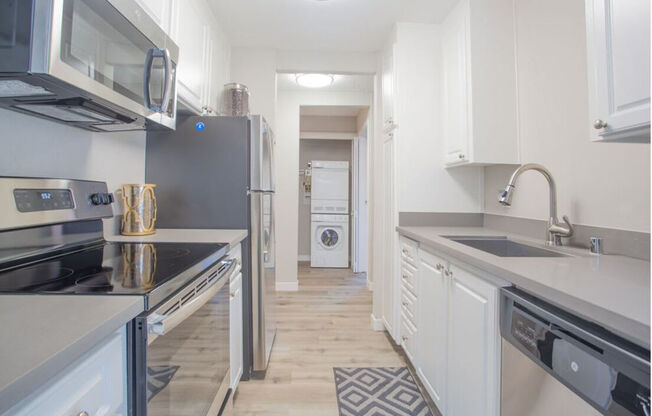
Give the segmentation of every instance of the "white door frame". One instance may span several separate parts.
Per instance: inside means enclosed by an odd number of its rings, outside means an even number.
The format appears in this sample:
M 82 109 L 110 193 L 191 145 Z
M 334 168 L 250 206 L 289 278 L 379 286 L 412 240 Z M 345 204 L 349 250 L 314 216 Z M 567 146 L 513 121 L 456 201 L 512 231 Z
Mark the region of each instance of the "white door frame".
M 351 265 L 354 273 L 367 272 L 368 268 L 368 201 L 368 147 L 368 137 L 361 136 L 352 139 L 352 208 L 351 213 L 352 221 L 351 232 L 352 242 Z

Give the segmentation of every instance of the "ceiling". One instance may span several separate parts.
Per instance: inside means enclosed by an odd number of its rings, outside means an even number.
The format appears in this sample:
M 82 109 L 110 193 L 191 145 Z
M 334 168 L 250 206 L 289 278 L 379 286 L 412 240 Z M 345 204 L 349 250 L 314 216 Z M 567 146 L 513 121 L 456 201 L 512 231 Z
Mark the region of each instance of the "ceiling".
M 360 92 L 373 93 L 374 87 L 374 79 L 373 75 L 334 75 L 334 81 L 332 85 L 323 88 L 315 89 L 304 87 L 297 84 L 295 78 L 295 74 L 278 73 L 277 76 L 277 88 L 280 90 L 309 90 L 335 92 Z
M 270 47 L 282 50 L 372 52 L 381 49 L 388 37 L 394 22 L 439 23 L 458 0 L 209 0 L 232 45 L 238 47 Z
M 340 117 L 357 117 L 360 112 L 368 107 L 361 106 L 300 106 L 300 116 L 317 116 Z

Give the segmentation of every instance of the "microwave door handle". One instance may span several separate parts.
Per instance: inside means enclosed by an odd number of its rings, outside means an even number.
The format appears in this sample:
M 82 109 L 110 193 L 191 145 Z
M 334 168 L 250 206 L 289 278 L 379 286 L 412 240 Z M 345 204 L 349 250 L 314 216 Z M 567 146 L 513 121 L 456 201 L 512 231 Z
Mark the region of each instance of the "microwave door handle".
M 196 312 L 210 300 L 224 285 L 226 280 L 223 277 L 230 274 L 235 268 L 237 263 L 234 258 L 223 261 L 229 265 L 226 271 L 221 274 L 209 288 L 185 305 L 169 315 L 158 315 L 154 322 L 148 323 L 148 334 L 153 335 L 148 338 L 148 345 L 159 336 L 164 336 L 186 319 Z
M 169 103 L 172 87 L 172 64 L 169 52 L 167 49 L 162 49 L 152 48 L 148 50 L 145 64 L 144 83 L 145 106 L 152 111 L 164 113 L 168 110 Z M 151 99 L 151 78 L 154 58 L 162 58 L 164 65 L 164 76 L 165 80 L 163 86 L 162 100 L 160 105 L 153 105 Z
M 172 87 L 172 76 L 173 78 L 172 63 L 170 58 L 170 54 L 168 49 L 162 49 L 162 56 L 164 61 L 165 69 L 165 81 L 160 110 L 161 113 L 166 113 L 168 110 L 170 98 Z
M 152 48 L 148 50 L 146 57 L 144 71 L 144 91 L 145 105 L 148 109 L 152 110 L 154 109 L 151 102 L 151 87 L 150 83 L 153 63 L 154 53 L 156 49 Z

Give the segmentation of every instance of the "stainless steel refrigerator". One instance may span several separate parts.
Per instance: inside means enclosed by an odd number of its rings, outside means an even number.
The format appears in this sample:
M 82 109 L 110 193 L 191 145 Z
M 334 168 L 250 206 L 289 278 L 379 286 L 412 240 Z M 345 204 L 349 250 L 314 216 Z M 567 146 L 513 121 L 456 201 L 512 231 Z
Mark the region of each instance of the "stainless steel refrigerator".
M 158 211 L 156 226 L 160 228 L 248 229 L 248 237 L 243 243 L 243 265 L 244 369 L 243 380 L 255 374 L 263 376 L 268 363 L 276 332 L 275 313 L 275 241 L 274 218 L 273 133 L 262 116 L 240 117 L 188 117 L 178 116 L 176 131 L 147 132 L 146 161 L 146 181 L 157 185 L 156 192 Z

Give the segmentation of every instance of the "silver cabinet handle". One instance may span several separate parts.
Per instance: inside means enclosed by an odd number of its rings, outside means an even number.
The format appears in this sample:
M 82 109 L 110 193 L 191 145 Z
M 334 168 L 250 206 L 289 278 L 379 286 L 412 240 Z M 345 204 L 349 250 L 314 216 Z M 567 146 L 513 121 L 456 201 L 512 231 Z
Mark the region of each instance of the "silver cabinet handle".
M 441 263 L 438 263 L 436 266 L 436 270 L 441 271 L 445 268 L 444 267 Z
M 409 278 L 408 277 L 406 274 L 402 274 L 402 278 L 405 279 Z
M 600 119 L 596 119 L 593 124 L 594 129 L 598 130 L 606 128 L 608 125 L 608 123 Z
M 81 412 L 76 416 L 89 416 L 89 413 L 85 411 L 83 411 Z
M 443 272 L 445 276 L 449 277 L 453 275 L 453 272 L 449 270 L 444 270 Z
M 404 335 L 403 337 L 402 335 L 402 340 L 405 341 L 409 340 L 408 339 L 408 337 Z
M 408 307 L 409 304 L 406 302 L 402 302 L 402 305 L 406 307 Z
M 408 254 L 408 250 L 406 249 L 402 249 L 402 253 L 406 255 Z
M 459 155 L 458 153 L 458 158 L 460 159 L 464 159 L 465 157 L 465 155 L 460 153 Z

